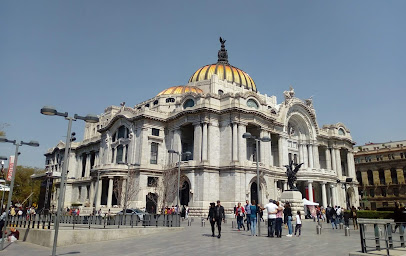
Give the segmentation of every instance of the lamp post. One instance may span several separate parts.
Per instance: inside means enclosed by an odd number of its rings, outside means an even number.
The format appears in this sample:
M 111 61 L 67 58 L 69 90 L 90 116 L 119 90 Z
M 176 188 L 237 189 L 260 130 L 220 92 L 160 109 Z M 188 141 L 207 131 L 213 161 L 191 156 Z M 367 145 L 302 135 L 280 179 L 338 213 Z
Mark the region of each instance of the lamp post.
M 130 167 L 133 167 L 140 166 L 140 164 L 131 164 L 121 161 L 117 163 L 120 164 L 122 164 L 127 166 L 128 169 L 127 172 L 126 186 L 125 191 L 124 205 L 123 210 L 124 222 L 124 226 L 126 223 L 126 218 L 125 216 L 127 208 L 128 194 L 128 186 L 130 175 Z
M 62 211 L 64 195 L 65 191 L 65 181 L 67 173 L 69 153 L 70 146 L 71 140 L 71 131 L 72 121 L 75 121 L 79 119 L 91 123 L 96 123 L 100 120 L 97 116 L 89 114 L 85 117 L 75 114 L 73 118 L 68 116 L 68 112 L 59 112 L 53 107 L 49 106 L 45 106 L 40 110 L 41 114 L 53 116 L 61 116 L 68 120 L 68 128 L 65 146 L 64 159 L 62 173 L 61 172 L 60 191 L 58 201 L 57 209 L 57 213 L 55 221 L 55 227 L 54 225 L 55 230 L 54 239 L 53 245 L 52 256 L 56 256 L 56 251 L 57 243 L 59 228 L 59 224 Z
M 257 200 L 258 200 L 257 204 L 260 205 L 260 187 L 259 168 L 259 143 L 260 141 L 265 142 L 270 142 L 271 140 L 271 138 L 267 137 L 258 138 L 252 135 L 250 135 L 252 134 L 247 132 L 242 135 L 242 137 L 245 139 L 254 139 L 256 143 L 256 162 L 257 180 Z M 261 235 L 260 230 L 260 220 L 258 217 L 258 237 Z
M 19 152 L 18 150 L 20 146 L 25 145 L 36 147 L 40 144 L 36 141 L 32 141 L 28 142 L 13 140 L 9 140 L 4 137 L 0 137 L 0 142 L 5 142 L 14 144 L 16 146 L 14 159 L 12 177 L 11 176 L 10 188 L 9 192 L 7 205 L 6 210 L 10 208 L 13 191 L 14 184 L 15 178 L 15 174 L 17 170 L 17 163 Z M 7 227 L 8 223 L 8 214 L 6 214 L 4 228 L 2 237 L 3 237 L 1 244 L 1 250 L 5 249 L 4 248 L 4 240 Z
M 179 215 L 179 211 L 180 205 L 179 206 L 180 195 L 180 174 L 181 156 L 183 155 L 188 156 L 192 155 L 192 153 L 188 151 L 183 153 L 181 153 L 172 149 L 168 150 L 168 153 L 173 154 L 177 154 L 179 158 L 178 159 L 178 170 L 177 191 L 177 211 Z M 180 218 L 179 219 L 180 221 Z
M 0 155 L 1 165 L 1 170 L 3 174 L 3 176 L 1 180 L 0 178 L 0 183 L 4 183 L 5 184 L 1 186 L 2 190 L 3 194 L 2 192 L 2 196 L 1 203 L 0 212 L 2 212 L 3 208 L 4 195 L 6 188 L 6 183 L 3 171 L 4 169 L 4 161 L 8 160 L 7 159 L 7 157 L 1 156 Z M 8 190 L 6 191 L 9 191 L 9 187 Z

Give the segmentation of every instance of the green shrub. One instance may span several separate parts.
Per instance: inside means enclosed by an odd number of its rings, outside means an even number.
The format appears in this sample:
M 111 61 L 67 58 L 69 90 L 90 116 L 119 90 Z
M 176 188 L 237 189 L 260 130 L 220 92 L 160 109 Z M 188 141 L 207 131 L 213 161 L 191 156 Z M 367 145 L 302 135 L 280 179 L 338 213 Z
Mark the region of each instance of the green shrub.
M 358 211 L 357 212 L 357 218 L 377 219 L 393 219 L 393 212 L 391 211 L 382 211 L 364 210 L 360 210 Z

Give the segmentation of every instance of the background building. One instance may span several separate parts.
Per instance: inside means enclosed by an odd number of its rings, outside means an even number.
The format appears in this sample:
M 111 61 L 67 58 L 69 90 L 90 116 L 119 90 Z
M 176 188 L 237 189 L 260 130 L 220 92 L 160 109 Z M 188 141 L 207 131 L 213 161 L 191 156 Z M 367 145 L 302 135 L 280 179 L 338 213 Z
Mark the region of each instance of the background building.
M 385 207 L 394 207 L 394 202 L 399 201 L 406 204 L 406 186 L 405 182 L 406 178 L 406 141 L 396 141 L 398 142 L 371 143 L 361 146 L 355 147 L 355 158 L 356 174 L 359 185 L 359 190 L 362 197 L 361 206 L 375 209 Z
M 217 63 L 203 66 L 193 73 L 186 85 L 170 87 L 150 99 L 131 107 L 124 105 L 107 107 L 97 124 L 86 124 L 83 141 L 73 143 L 69 160 L 69 169 L 65 200 L 65 206 L 82 204 L 84 212 L 96 208 L 119 210 L 123 205 L 128 172 L 130 190 L 129 207 L 147 208 L 152 213 L 165 206 L 175 204 L 174 181 L 170 170 L 176 170 L 177 156 L 168 153 L 169 148 L 181 152 L 192 152 L 191 156 L 182 155 L 181 205 L 189 205 L 192 215 L 205 215 L 210 202 L 220 199 L 229 213 L 236 203 L 260 198 L 262 203 L 270 198 L 277 199 L 287 186 L 284 166 L 290 161 L 305 163 L 298 175 L 297 185 L 304 197 L 324 205 L 344 205 L 347 197 L 352 205 L 358 205 L 358 189 L 355 179 L 355 169 L 353 159 L 353 142 L 349 129 L 341 123 L 319 127 L 312 99 L 303 100 L 296 98 L 293 88 L 284 92 L 284 100 L 278 103 L 276 97 L 259 93 L 255 82 L 246 72 L 229 64 L 227 51 L 223 40 Z M 61 142 L 46 153 L 46 165 L 49 171 L 60 171 L 65 144 Z M 242 135 L 247 132 L 257 137 L 270 137 L 272 141 L 261 143 L 257 149 L 254 141 L 243 139 Z M 260 192 L 256 189 L 256 154 L 259 150 L 260 180 Z M 336 182 L 344 182 L 347 178 L 354 178 L 347 186 L 347 192 Z M 129 170 L 121 162 L 138 165 Z M 56 187 L 52 200 L 54 205 L 59 191 Z

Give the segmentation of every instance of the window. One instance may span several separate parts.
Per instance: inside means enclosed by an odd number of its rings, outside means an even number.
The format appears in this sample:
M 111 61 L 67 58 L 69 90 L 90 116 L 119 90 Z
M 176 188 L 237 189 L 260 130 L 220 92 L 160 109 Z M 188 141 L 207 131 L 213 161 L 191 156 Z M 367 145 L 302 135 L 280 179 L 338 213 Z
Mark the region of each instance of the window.
M 368 170 L 367 172 L 368 180 L 369 185 L 374 185 L 373 179 L 373 175 L 372 170 Z
M 395 196 L 399 196 L 399 188 L 395 188 L 394 187 L 393 192 Z
M 401 153 L 400 154 L 401 159 L 405 158 L 404 157 L 404 155 L 405 154 Z
M 78 201 L 82 200 L 81 199 L 81 196 L 82 188 L 80 185 L 78 188 Z
M 376 210 L 376 202 L 371 202 L 371 210 Z
M 90 185 L 87 185 L 86 188 L 87 188 L 87 192 L 86 199 L 89 199 L 90 197 Z
M 150 106 L 149 102 L 148 104 L 145 105 L 145 107 L 149 108 Z
M 362 176 L 360 171 L 357 171 L 356 174 L 357 181 L 358 181 L 361 186 L 362 186 Z
M 385 177 L 385 173 L 383 169 L 380 169 L 379 172 L 379 176 L 380 184 L 384 185 L 386 184 Z
M 87 156 L 86 154 L 82 154 L 82 177 L 85 177 L 86 167 Z
M 184 102 L 183 107 L 185 109 L 191 107 L 192 107 L 196 104 L 195 103 L 193 99 L 188 99 Z
M 175 99 L 173 98 L 167 98 L 166 101 L 166 103 L 174 103 L 175 101 Z
M 120 126 L 118 130 L 118 138 L 125 138 L 126 127 L 124 126 Z
M 112 142 L 115 142 L 116 140 L 117 133 L 114 133 L 112 136 Z
M 150 164 L 157 164 L 158 152 L 158 143 L 152 142 L 151 145 L 151 149 Z
M 247 102 L 247 106 L 253 108 L 258 109 L 259 107 L 258 103 L 254 100 L 253 99 L 249 99 Z
M 374 189 L 370 189 L 369 192 L 370 197 L 374 197 L 375 196 L 375 192 Z
M 152 135 L 155 136 L 159 136 L 159 129 L 153 128 L 152 129 Z
M 115 163 L 114 162 L 115 148 L 112 149 L 112 154 L 111 163 Z
M 383 202 L 382 206 L 383 204 L 383 207 L 388 207 L 388 202 Z
M 391 168 L 390 171 L 391 172 L 392 184 L 398 184 L 397 172 L 395 168 Z
M 158 100 L 155 100 L 153 103 L 153 105 L 157 105 L 158 104 Z
M 223 90 L 218 90 L 218 94 L 221 95 L 223 95 L 224 94 Z
M 122 162 L 123 160 L 123 145 L 118 145 L 116 151 L 117 149 L 116 158 L 116 163 Z
M 388 196 L 387 195 L 386 188 L 381 188 L 381 195 L 384 197 Z
M 344 129 L 341 128 L 338 130 L 338 134 L 344 136 L 345 134 Z
M 148 182 L 147 186 L 150 187 L 157 187 L 158 181 L 158 177 L 148 177 L 147 183 Z

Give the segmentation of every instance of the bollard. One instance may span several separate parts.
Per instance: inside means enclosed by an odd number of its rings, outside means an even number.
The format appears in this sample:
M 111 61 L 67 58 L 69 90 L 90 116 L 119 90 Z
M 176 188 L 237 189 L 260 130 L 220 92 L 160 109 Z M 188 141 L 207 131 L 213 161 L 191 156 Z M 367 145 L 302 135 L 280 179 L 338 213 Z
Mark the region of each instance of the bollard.
M 321 234 L 321 229 L 322 229 L 320 225 L 317 225 L 316 228 L 316 234 L 319 235 Z
M 205 227 L 205 220 L 206 219 L 202 218 L 201 223 L 201 227 Z
M 350 231 L 349 227 L 346 227 L 345 230 L 345 236 L 350 236 Z

